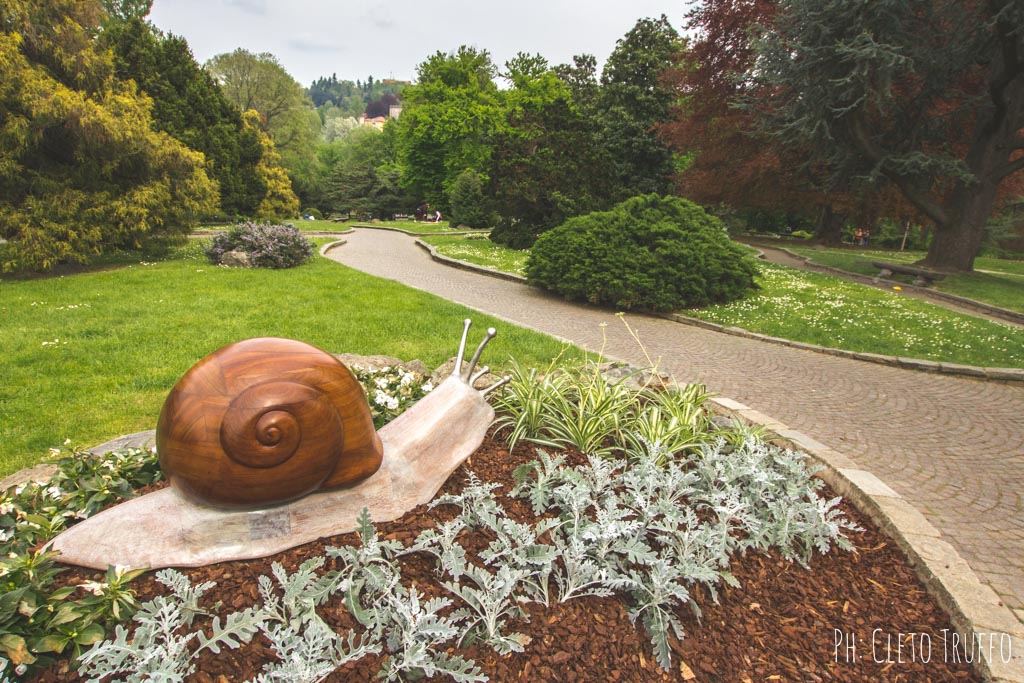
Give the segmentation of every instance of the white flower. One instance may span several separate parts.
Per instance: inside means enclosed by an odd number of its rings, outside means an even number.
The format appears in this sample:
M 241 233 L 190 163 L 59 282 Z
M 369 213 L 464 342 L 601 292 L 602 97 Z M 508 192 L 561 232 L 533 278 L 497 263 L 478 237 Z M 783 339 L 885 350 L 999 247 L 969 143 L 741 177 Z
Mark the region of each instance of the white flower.
M 46 495 L 52 498 L 59 498 L 63 493 L 62 489 L 58 486 L 51 486 L 45 489 Z
M 426 392 L 430 392 L 434 388 L 431 382 L 427 380 L 422 386 L 422 391 Z
M 412 383 L 415 378 L 412 372 L 407 372 L 403 374 L 400 382 L 401 386 L 406 386 Z
M 383 377 L 379 377 L 374 380 L 377 387 L 381 389 L 388 389 L 388 382 L 387 378 Z
M 14 507 L 13 503 L 9 502 L 0 503 L 0 515 L 4 515 L 9 514 L 14 511 Z
M 104 591 L 109 586 L 105 582 L 87 581 L 78 585 L 85 590 L 91 592 L 96 596 L 102 596 Z
M 27 671 L 27 664 L 20 664 L 16 666 L 14 671 L 15 675 L 20 676 L 24 675 Z
M 125 565 L 117 564 L 115 567 L 114 572 L 116 577 L 121 577 L 128 571 L 129 567 Z

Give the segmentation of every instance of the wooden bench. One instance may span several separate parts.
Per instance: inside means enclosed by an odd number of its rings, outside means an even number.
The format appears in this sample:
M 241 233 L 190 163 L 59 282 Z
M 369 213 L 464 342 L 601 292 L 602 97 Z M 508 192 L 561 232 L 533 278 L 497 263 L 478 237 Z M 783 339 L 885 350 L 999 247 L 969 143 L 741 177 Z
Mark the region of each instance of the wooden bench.
M 867 261 L 857 261 L 861 264 L 870 265 L 878 269 L 880 278 L 887 278 L 896 273 L 904 274 L 914 276 L 913 284 L 919 286 L 927 287 L 936 281 L 942 280 L 945 276 L 945 274 L 928 269 L 908 265 L 885 262 Z

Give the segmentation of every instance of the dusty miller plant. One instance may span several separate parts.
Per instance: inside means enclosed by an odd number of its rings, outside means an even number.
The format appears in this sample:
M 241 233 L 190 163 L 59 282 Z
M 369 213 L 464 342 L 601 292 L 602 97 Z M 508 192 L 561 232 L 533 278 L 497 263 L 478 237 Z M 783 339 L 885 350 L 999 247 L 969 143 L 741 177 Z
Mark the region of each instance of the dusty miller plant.
M 198 604 L 204 592 L 213 586 L 211 581 L 193 587 L 187 577 L 170 569 L 157 573 L 157 580 L 170 588 L 171 596 L 159 596 L 140 606 L 134 617 L 137 626 L 132 634 L 122 625 L 116 627 L 114 639 L 103 641 L 82 655 L 80 673 L 92 680 L 108 679 L 112 682 L 134 683 L 144 681 L 181 681 L 195 670 L 194 660 L 206 650 L 218 653 L 222 647 L 237 648 L 243 642 L 249 642 L 266 618 L 256 607 L 227 615 L 222 625 L 220 617 L 213 617 L 211 624 L 212 635 L 208 637 L 201 630 L 191 630 L 195 617 L 203 612 Z

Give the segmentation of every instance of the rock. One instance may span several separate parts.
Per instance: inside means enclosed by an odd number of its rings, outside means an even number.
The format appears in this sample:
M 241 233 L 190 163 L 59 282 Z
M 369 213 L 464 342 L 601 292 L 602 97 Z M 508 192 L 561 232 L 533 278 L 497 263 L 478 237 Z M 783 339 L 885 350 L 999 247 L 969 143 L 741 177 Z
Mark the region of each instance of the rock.
M 49 482 L 58 468 L 53 464 L 39 464 L 32 467 L 26 468 L 0 479 L 0 493 L 13 487 L 32 482 Z
M 434 386 L 438 386 L 441 382 L 452 374 L 455 365 L 456 357 L 452 357 L 447 361 L 436 369 L 430 376 L 431 382 Z M 479 389 L 487 388 L 499 381 L 501 377 L 491 373 L 487 373 L 474 383 L 474 388 Z M 466 369 L 469 358 L 464 358 L 463 363 L 463 372 Z M 475 369 L 474 374 L 478 373 L 482 366 L 479 366 Z
M 248 254 L 242 251 L 237 250 L 224 253 L 221 258 L 220 265 L 237 268 L 251 268 L 252 264 Z
M 341 354 L 331 354 L 351 369 L 355 367 L 369 371 L 377 371 L 386 367 L 397 368 L 416 373 L 424 377 L 429 377 L 430 369 L 421 361 L 417 359 L 406 362 L 394 357 L 382 355 L 362 355 L 343 353 Z
M 644 369 L 618 361 L 613 361 L 600 364 L 598 369 L 602 376 L 613 382 L 622 381 L 628 387 L 632 389 L 648 388 L 658 390 L 671 387 L 675 384 L 669 375 L 652 368 Z
M 88 449 L 91 452 L 97 455 L 103 455 L 109 452 L 127 449 L 148 449 L 155 446 L 156 430 L 147 430 L 120 437 Z

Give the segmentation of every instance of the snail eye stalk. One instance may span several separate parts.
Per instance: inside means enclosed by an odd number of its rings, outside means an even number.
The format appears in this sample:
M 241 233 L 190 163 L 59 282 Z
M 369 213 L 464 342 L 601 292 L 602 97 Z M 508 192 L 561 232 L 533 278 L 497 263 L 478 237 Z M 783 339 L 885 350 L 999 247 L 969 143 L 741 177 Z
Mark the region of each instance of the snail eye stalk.
M 461 375 L 462 362 L 463 360 L 469 329 L 472 323 L 471 319 L 464 319 L 464 327 L 457 355 L 456 363 L 452 373 L 456 375 Z
M 488 328 L 485 338 L 481 341 L 468 365 L 466 372 L 462 374 L 463 379 L 468 381 L 470 376 L 473 374 L 479 359 L 484 349 L 491 340 L 496 336 L 497 332 L 495 328 Z

